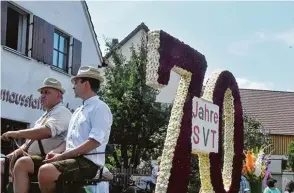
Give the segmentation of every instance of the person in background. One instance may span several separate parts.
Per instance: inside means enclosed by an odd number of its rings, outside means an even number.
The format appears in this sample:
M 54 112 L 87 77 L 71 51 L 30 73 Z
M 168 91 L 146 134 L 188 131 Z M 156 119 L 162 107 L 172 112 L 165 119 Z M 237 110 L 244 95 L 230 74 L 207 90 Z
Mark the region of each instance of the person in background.
M 75 96 L 82 99 L 83 101 L 82 105 L 75 110 L 70 121 L 66 141 L 66 147 L 64 152 L 60 154 L 56 153 L 48 154 L 46 160 L 44 161 L 46 164 L 40 167 L 38 177 L 40 189 L 42 193 L 51 193 L 55 192 L 56 186 L 56 181 L 62 173 L 65 180 L 76 180 L 93 179 L 97 174 L 98 170 L 105 165 L 105 154 L 99 154 L 99 152 L 105 152 L 106 146 L 108 144 L 112 123 L 112 114 L 110 109 L 107 104 L 100 99 L 97 93 L 103 80 L 103 78 L 97 68 L 90 66 L 81 66 L 76 76 L 72 77 L 72 82 Z
M 152 164 L 152 171 L 151 178 L 150 187 L 152 192 L 156 191 L 155 190 L 157 178 L 158 174 L 159 168 L 161 157 L 159 157 L 157 158 L 157 162 L 156 164 Z
M 294 181 L 289 181 L 291 182 L 288 182 L 285 188 L 285 192 L 283 193 L 294 193 Z
M 110 182 L 113 178 L 113 177 L 112 173 L 107 169 L 109 168 L 104 167 L 103 170 L 102 178 L 103 180 L 107 180 L 108 181 L 103 181 L 98 184 L 98 188 L 96 189 L 99 190 L 95 193 L 109 193 L 109 180 Z
M 267 181 L 267 187 L 265 188 L 263 193 L 280 193 L 279 189 L 276 188 L 276 186 L 277 180 L 272 178 L 269 178 Z
M 239 193 L 249 193 L 250 192 L 250 188 L 249 183 L 246 178 L 242 175 L 241 178 L 240 185 L 240 189 Z
M 241 178 L 240 185 L 239 193 L 249 193 L 250 191 L 250 186 L 248 181 L 245 176 L 246 172 L 246 166 L 245 168 L 246 162 L 246 158 L 244 155 L 243 160 L 243 166 Z
M 62 103 L 63 95 L 65 91 L 59 81 L 53 78 L 46 78 L 43 83 L 42 87 L 37 90 L 41 93 L 41 104 L 46 111 L 35 123 L 34 127 L 29 129 L 23 129 L 15 131 L 8 131 L 1 136 L 2 140 L 19 139 L 23 138 L 27 140 L 24 145 L 7 156 L 10 161 L 13 177 L 14 193 L 28 193 L 29 189 L 30 175 L 37 178 L 38 170 L 40 166 L 41 166 L 46 154 L 55 149 L 58 153 L 58 148 L 65 140 L 70 119 L 72 114 Z M 3 164 L 1 168 L 3 171 Z
M 91 185 L 84 187 L 86 192 L 87 193 L 109 193 L 109 181 L 113 180 L 113 175 L 104 165 L 102 173 L 102 180 L 105 180 L 100 182 L 96 185 Z M 100 171 L 99 171 L 96 176 L 95 179 L 99 179 L 100 175 Z

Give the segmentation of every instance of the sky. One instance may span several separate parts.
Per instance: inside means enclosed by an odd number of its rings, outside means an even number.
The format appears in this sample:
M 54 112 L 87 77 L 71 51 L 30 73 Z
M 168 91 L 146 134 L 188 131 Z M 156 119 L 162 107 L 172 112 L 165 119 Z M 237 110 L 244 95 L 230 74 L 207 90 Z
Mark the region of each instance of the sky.
M 131 2 L 115 1 L 87 1 L 92 19 L 98 38 L 102 52 L 105 54 L 105 43 L 104 38 L 117 38 L 121 41 L 125 37 L 143 21 L 151 30 L 156 30 L 161 29 L 184 42 L 205 55 L 207 61 L 208 67 L 206 74 L 208 78 L 214 70 L 224 69 L 231 71 L 237 79 L 240 88 L 260 89 L 286 91 L 294 91 L 294 2 L 255 2 L 251 1 L 243 2 L 235 2 L 231 1 L 221 2 L 216 1 L 212 2 L 188 1 L 184 2 L 178 1 L 163 1 L 159 2 L 147 1 L 144 2 L 136 1 Z

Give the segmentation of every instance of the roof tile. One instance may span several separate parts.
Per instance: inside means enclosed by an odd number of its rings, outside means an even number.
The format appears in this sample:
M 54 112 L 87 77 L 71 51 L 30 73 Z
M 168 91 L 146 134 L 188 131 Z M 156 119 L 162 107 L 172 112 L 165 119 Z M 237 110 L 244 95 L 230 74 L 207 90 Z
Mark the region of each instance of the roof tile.
M 249 115 L 258 120 L 269 134 L 286 135 L 294 135 L 294 92 L 273 91 L 267 90 L 244 89 L 240 89 L 240 92 L 243 109 L 245 114 Z

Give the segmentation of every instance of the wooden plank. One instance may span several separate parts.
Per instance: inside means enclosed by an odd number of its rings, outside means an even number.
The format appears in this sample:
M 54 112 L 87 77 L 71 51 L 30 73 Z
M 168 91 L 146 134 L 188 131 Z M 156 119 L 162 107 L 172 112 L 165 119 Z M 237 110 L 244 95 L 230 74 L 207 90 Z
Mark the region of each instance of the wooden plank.
M 33 36 L 32 53 L 32 58 L 33 58 L 39 61 L 42 61 L 43 58 L 42 58 L 41 54 L 43 50 L 42 49 L 42 19 L 35 15 L 34 15 L 33 32 Z
M 53 52 L 54 34 L 54 26 L 47 22 L 44 23 L 44 28 L 42 29 L 46 30 L 43 32 L 44 38 L 43 46 L 44 58 L 44 63 L 51 65 L 53 64 Z
M 53 63 L 53 46 L 54 26 L 47 22 L 43 19 L 35 15 L 34 16 L 33 35 L 32 56 L 34 58 L 39 61 L 43 62 L 50 65 Z
M 79 69 L 81 65 L 82 49 L 82 42 L 77 39 L 74 38 L 73 41 L 73 46 L 72 63 L 71 74 L 75 76 L 78 72 Z
M 294 140 L 294 136 L 278 135 L 272 135 L 271 138 L 272 143 L 272 147 L 270 148 L 269 149 L 266 153 L 269 153 L 273 151 L 273 153 L 271 154 L 278 155 L 284 155 L 288 153 L 288 145 L 292 142 L 290 141 Z

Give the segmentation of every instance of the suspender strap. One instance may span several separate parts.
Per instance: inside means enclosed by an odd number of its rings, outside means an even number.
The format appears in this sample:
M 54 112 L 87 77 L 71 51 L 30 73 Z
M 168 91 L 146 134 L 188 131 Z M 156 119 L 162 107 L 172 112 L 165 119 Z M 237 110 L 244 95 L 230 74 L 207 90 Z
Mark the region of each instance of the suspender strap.
M 44 156 L 46 156 L 46 153 L 45 153 L 43 145 L 41 140 L 38 140 L 38 143 L 41 155 Z M 40 121 L 39 125 L 40 123 L 40 125 L 44 124 L 44 123 L 46 120 L 49 114 L 56 106 L 54 107 L 44 115 Z
M 24 151 L 28 151 L 29 148 L 34 141 L 35 140 L 30 140 L 27 144 L 24 149 Z M 16 142 L 15 141 L 15 143 L 16 143 Z
M 38 143 L 40 151 L 42 156 L 46 156 L 42 143 L 42 141 L 40 140 L 38 140 Z
M 103 171 L 104 167 L 103 166 L 100 170 L 99 179 L 102 179 Z

